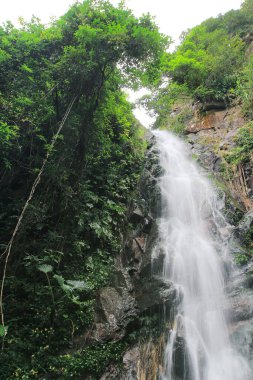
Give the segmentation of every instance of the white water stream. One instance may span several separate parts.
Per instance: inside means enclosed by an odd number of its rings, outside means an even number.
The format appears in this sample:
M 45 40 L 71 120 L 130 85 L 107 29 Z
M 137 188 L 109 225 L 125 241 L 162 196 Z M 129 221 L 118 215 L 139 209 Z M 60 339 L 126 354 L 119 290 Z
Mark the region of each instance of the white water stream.
M 160 153 L 160 163 L 164 173 L 160 179 L 160 185 L 162 201 L 162 215 L 159 222 L 159 229 L 160 249 L 164 256 L 164 275 L 165 279 L 173 282 L 181 295 L 182 299 L 177 309 L 174 326 L 169 335 L 165 356 L 165 369 L 161 379 L 169 380 L 252 380 L 253 376 L 247 362 L 232 346 L 229 339 L 228 329 L 223 312 L 224 304 L 227 303 L 225 291 L 225 276 L 223 266 L 224 260 L 229 261 L 229 249 L 228 245 L 229 227 L 220 211 L 223 202 L 216 193 L 212 185 L 197 166 L 190 158 L 186 145 L 176 137 L 166 132 L 155 132 Z M 175 365 L 176 347 L 180 341 L 184 346 L 182 364 Z M 183 374 L 177 374 L 183 369 Z

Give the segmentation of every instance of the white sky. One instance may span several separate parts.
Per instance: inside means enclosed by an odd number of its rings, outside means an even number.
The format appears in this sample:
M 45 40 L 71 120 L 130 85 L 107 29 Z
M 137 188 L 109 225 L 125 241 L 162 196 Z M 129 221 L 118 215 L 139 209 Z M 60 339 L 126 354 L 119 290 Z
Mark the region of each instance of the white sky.
M 231 9 L 238 9 L 243 0 L 127 0 L 126 3 L 134 12 L 137 16 L 149 12 L 155 16 L 162 32 L 171 36 L 176 40 L 181 33 L 183 31 L 198 24 L 207 18 L 212 16 L 216 16 L 220 13 L 223 13 Z M 20 15 L 28 21 L 33 14 L 41 19 L 45 24 L 49 21 L 51 16 L 59 16 L 63 14 L 68 10 L 69 6 L 75 2 L 74 0 L 0 0 L 0 23 L 10 20 L 15 24 Z M 111 0 L 112 4 L 117 4 L 119 0 Z
M 181 32 L 198 24 L 210 17 L 214 17 L 221 13 L 224 13 L 232 9 L 238 9 L 244 0 L 126 0 L 128 7 L 132 9 L 137 16 L 147 12 L 156 17 L 156 21 L 160 28 L 161 32 L 171 36 L 177 43 Z M 39 17 L 43 23 L 49 22 L 52 16 L 58 17 L 64 14 L 75 1 L 73 0 L 0 0 L 0 24 L 8 20 L 12 21 L 17 26 L 17 21 L 20 16 L 29 21 L 32 15 Z M 135 111 L 142 122 L 147 123 L 147 119 L 143 120 L 143 111 Z M 110 0 L 113 4 L 117 4 L 119 0 Z

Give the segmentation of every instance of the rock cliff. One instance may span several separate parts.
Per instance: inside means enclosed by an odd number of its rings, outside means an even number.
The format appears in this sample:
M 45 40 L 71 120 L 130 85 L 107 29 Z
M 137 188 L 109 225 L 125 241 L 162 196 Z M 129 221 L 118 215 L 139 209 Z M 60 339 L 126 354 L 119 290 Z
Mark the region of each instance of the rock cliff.
M 195 107 L 193 117 L 188 123 L 186 129 L 188 141 L 191 145 L 191 150 L 194 155 L 209 172 L 214 173 L 215 177 L 224 183 L 232 197 L 237 203 L 238 207 L 245 211 L 247 211 L 253 208 L 253 182 L 252 163 L 249 162 L 228 168 L 224 157 L 235 145 L 234 139 L 240 127 L 243 127 L 246 123 L 239 106 L 223 109 L 212 109 L 204 112 L 200 112 L 198 107 Z
M 186 138 L 189 143 L 190 149 L 193 156 L 207 171 L 212 177 L 225 198 L 225 207 L 224 211 L 228 220 L 232 225 L 234 229 L 231 239 L 232 250 L 235 255 L 235 260 L 239 265 L 238 271 L 228 284 L 229 306 L 225 306 L 229 320 L 231 339 L 236 341 L 239 349 L 243 355 L 251 358 L 253 364 L 253 291 L 252 250 L 253 208 L 253 183 L 252 158 L 236 165 L 228 165 L 224 158 L 235 148 L 235 138 L 239 129 L 247 123 L 243 116 L 239 106 L 233 107 L 226 109 L 209 109 L 204 112 L 200 112 L 199 108 L 194 106 L 193 117 L 188 123 L 186 129 Z
M 159 275 L 162 269 L 162 255 L 157 255 L 157 259 L 152 260 L 157 236 L 156 220 L 160 211 L 160 193 L 156 184 L 161 172 L 158 161 L 158 153 L 155 147 L 155 139 L 151 138 L 139 191 L 139 200 L 133 205 L 128 216 L 132 227 L 126 234 L 124 247 L 115 264 L 116 270 L 111 287 L 101 289 L 97 299 L 95 320 L 91 338 L 100 341 L 123 341 L 127 342 L 122 364 L 120 366 L 112 364 L 99 380 L 156 380 L 162 371 L 164 350 L 168 331 L 173 323 L 173 312 L 170 316 L 170 311 L 177 302 L 177 295 L 172 284 L 164 283 Z M 252 263 L 249 259 L 249 233 L 253 225 L 253 178 L 251 161 L 231 168 L 227 168 L 224 156 L 236 146 L 234 139 L 239 129 L 246 123 L 239 106 L 227 108 L 210 105 L 203 111 L 197 106 L 193 106 L 193 117 L 187 122 L 186 137 L 192 155 L 211 176 L 216 183 L 224 199 L 224 209 L 233 231 L 231 242 L 235 256 L 241 266 L 227 285 L 230 301 L 223 307 L 230 324 L 231 340 L 236 339 L 240 350 L 253 361 L 253 274 Z M 180 358 L 182 348 L 178 341 L 178 368 L 181 369 Z M 247 342 L 242 340 L 247 336 Z
M 103 375 L 100 380 L 125 380 L 129 379 L 148 380 L 155 380 L 163 361 L 163 353 L 165 345 L 164 328 L 166 321 L 165 308 L 168 313 L 176 298 L 176 293 L 172 284 L 164 283 L 160 275 L 162 268 L 161 258 L 153 261 L 152 257 L 157 237 L 157 229 L 156 220 L 160 212 L 160 195 L 157 185 L 157 180 L 161 170 L 158 163 L 158 153 L 155 149 L 155 140 L 151 136 L 149 146 L 147 151 L 146 162 L 138 192 L 139 194 L 137 203 L 132 205 L 129 215 L 131 229 L 126 233 L 124 247 L 115 264 L 115 274 L 110 288 L 101 289 L 97 299 L 94 328 L 91 334 L 91 339 L 99 341 L 103 340 L 126 341 L 126 348 L 121 366 L 111 365 Z

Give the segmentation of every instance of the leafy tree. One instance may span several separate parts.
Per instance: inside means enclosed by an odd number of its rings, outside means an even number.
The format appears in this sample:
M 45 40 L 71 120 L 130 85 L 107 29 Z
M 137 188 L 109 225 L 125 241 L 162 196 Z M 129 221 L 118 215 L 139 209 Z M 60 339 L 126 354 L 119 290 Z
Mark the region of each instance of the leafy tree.
M 64 357 L 63 352 L 75 342 L 76 337 L 91 327 L 93 316 L 93 307 L 98 289 L 108 284 L 115 256 L 121 249 L 123 236 L 128 224 L 126 217 L 128 207 L 134 196 L 143 161 L 144 142 L 139 138 L 139 128 L 122 88 L 128 86 L 137 87 L 141 85 L 152 86 L 157 82 L 161 72 L 160 63 L 169 40 L 160 34 L 152 18 L 148 15 L 137 18 L 122 4 L 116 9 L 109 1 L 87 0 L 82 3 L 77 3 L 62 17 L 46 27 L 34 17 L 29 24 L 21 21 L 21 28 L 17 29 L 8 22 L 0 28 L 0 148 L 0 158 L 3 163 L 0 168 L 0 244 L 4 251 L 35 179 L 47 154 L 48 159 L 35 194 L 30 203 L 13 245 L 7 269 L 3 304 L 8 332 L 5 338 L 1 361 L 0 377 L 7 379 L 19 378 L 30 379 L 50 376 L 63 379 L 83 375 L 84 371 L 91 375 L 98 375 L 103 369 L 103 365 L 97 366 L 100 358 L 91 355 L 101 355 L 101 347 L 89 347 L 80 354 Z M 109 358 L 116 359 L 120 353 L 109 345 L 103 350 L 105 366 Z M 64 126 L 53 147 L 51 143 L 63 120 Z
M 165 68 L 173 80 L 179 84 L 186 84 L 189 89 L 197 100 L 205 101 L 214 99 L 219 100 L 227 100 L 230 91 L 235 91 L 238 68 L 242 66 L 244 45 L 241 39 L 236 36 L 230 36 L 221 28 L 214 29 L 211 33 L 204 23 L 194 28 L 186 34 L 182 43 L 174 54 L 168 56 L 168 61 Z M 210 29 L 209 21 L 208 25 Z
M 161 65 L 163 73 L 162 80 L 159 84 L 159 90 L 153 92 L 146 101 L 147 107 L 154 108 L 157 115 L 155 126 L 163 126 L 174 121 L 169 116 L 171 112 L 181 104 L 182 108 L 186 108 L 186 103 L 190 104 L 189 98 L 201 105 L 206 103 L 215 104 L 219 103 L 223 107 L 231 105 L 237 99 L 243 101 L 246 116 L 251 117 L 251 76 L 252 70 L 251 63 L 252 25 L 253 19 L 252 0 L 246 0 L 240 10 L 232 10 L 215 18 L 210 18 L 199 25 L 181 34 L 181 43 L 172 54 L 167 52 L 162 56 Z M 183 130 L 181 120 L 179 129 Z
M 238 89 L 237 89 L 239 97 L 240 97 L 243 103 L 243 109 L 245 114 L 248 118 L 252 120 L 253 118 L 253 55 L 251 55 L 239 78 L 238 83 Z

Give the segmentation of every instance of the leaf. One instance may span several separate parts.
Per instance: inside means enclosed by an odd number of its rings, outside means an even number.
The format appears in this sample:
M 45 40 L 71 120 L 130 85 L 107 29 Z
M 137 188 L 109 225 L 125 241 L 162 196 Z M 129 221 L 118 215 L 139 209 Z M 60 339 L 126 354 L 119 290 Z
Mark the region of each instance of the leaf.
M 73 288 L 69 285 L 66 284 L 64 278 L 62 276 L 58 275 L 54 275 L 53 277 L 55 278 L 63 291 L 68 294 L 73 291 Z
M 65 280 L 62 276 L 58 275 L 54 275 L 53 277 L 55 278 L 63 291 L 68 294 L 73 292 L 75 290 L 86 290 L 88 289 L 88 285 L 83 281 L 73 280 Z
M 38 266 L 37 265 L 38 270 L 46 274 L 53 271 L 53 267 L 51 265 L 43 264 Z
M 29 73 L 33 73 L 33 70 L 25 64 L 24 63 L 21 67 L 22 70 L 28 72 Z
M 79 290 L 86 290 L 88 289 L 88 285 L 83 281 L 72 280 L 68 280 L 67 283 L 69 285 L 74 289 Z
M 8 329 L 8 327 L 1 325 L 0 326 L 0 337 L 4 337 L 7 333 Z

